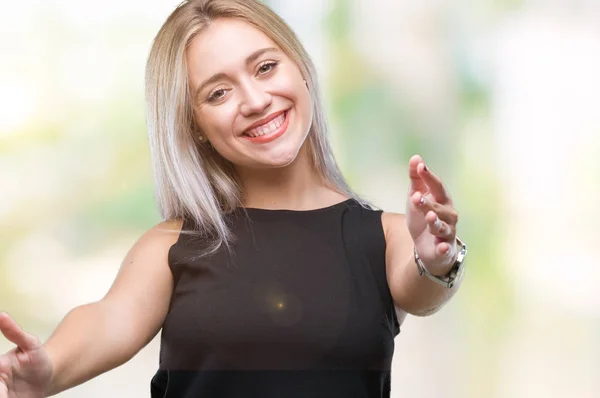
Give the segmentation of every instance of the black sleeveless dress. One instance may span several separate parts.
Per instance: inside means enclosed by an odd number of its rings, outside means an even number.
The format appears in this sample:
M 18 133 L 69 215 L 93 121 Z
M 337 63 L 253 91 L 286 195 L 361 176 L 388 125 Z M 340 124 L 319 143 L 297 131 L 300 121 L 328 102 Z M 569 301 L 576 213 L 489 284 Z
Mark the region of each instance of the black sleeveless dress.
M 191 235 L 181 234 L 169 253 L 169 264 L 174 277 L 174 291 L 170 308 L 162 329 L 159 369 L 151 381 L 151 398 L 255 398 L 349 398 L 354 397 L 381 398 L 390 396 L 390 373 L 395 337 L 400 330 L 386 278 L 385 263 L 385 239 L 379 210 L 366 209 L 350 199 L 329 207 L 306 211 L 253 209 L 239 209 L 230 215 L 231 228 L 236 237 L 232 257 L 224 249 L 209 257 L 193 260 L 199 244 Z M 183 229 L 193 229 L 190 221 L 184 221 Z

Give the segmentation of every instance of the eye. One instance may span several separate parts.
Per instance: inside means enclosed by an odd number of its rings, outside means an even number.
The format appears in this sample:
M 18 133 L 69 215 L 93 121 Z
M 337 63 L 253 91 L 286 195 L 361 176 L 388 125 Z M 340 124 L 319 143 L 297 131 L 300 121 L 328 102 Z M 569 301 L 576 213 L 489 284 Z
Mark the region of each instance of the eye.
M 208 98 L 208 102 L 213 102 L 217 101 L 221 99 L 225 96 L 226 92 L 226 90 L 224 89 L 218 89 L 210 93 Z
M 272 71 L 277 66 L 279 62 L 273 61 L 267 61 L 259 66 L 258 71 L 259 74 L 263 75 L 268 73 Z

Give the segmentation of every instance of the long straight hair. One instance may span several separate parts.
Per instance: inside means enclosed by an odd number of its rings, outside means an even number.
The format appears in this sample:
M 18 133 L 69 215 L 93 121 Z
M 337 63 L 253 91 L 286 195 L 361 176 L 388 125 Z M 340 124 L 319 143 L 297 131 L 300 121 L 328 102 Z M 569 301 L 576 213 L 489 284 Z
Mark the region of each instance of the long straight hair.
M 241 20 L 260 30 L 278 45 L 297 65 L 307 83 L 312 98 L 313 118 L 308 137 L 307 148 L 315 169 L 332 188 L 363 203 L 348 185 L 337 164 L 327 134 L 327 125 L 315 67 L 310 57 L 291 28 L 273 11 L 258 0 L 186 0 L 177 7 L 167 19 L 154 39 L 146 67 L 146 93 L 147 121 L 156 200 L 161 217 L 165 220 L 189 218 L 195 225 L 194 231 L 202 236 L 205 244 L 200 256 L 212 253 L 224 245 L 228 247 L 234 238 L 226 223 L 226 215 L 242 204 L 243 192 L 232 165 L 209 146 L 198 141 L 198 129 L 195 125 L 186 62 L 186 50 L 191 41 L 209 27 L 211 22 L 221 18 L 233 18 Z

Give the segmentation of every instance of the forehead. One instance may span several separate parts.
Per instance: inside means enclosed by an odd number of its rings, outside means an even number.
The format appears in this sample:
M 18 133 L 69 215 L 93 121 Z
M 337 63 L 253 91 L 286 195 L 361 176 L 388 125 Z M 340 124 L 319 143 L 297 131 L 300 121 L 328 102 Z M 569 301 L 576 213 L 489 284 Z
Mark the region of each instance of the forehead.
M 269 37 L 259 30 L 246 22 L 234 19 L 219 19 L 212 22 L 207 29 L 193 39 L 187 50 L 187 62 L 192 80 L 207 78 L 217 73 L 226 72 L 232 68 L 242 67 L 246 57 L 257 50 L 270 47 L 279 48 Z

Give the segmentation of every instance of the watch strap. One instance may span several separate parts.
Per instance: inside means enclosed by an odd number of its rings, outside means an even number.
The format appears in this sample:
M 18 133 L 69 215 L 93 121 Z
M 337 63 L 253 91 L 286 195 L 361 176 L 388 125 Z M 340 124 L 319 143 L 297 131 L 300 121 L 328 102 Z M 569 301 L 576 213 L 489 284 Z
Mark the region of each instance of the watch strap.
M 455 262 L 449 272 L 442 276 L 437 276 L 430 273 L 424 265 L 415 248 L 414 249 L 414 256 L 418 269 L 420 277 L 424 275 L 429 279 L 436 283 L 451 289 L 464 273 L 464 259 L 467 253 L 467 248 L 466 244 L 456 237 L 457 244 L 460 248 Z

